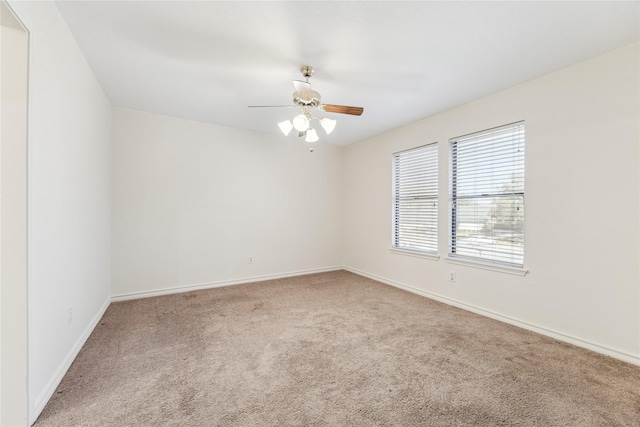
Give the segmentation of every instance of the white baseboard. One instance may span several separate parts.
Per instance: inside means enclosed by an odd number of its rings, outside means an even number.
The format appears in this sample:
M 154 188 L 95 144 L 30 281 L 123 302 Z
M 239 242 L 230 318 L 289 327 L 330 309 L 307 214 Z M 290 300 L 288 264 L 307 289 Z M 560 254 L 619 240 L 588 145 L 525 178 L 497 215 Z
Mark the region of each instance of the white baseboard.
M 201 284 L 181 286 L 154 290 L 113 295 L 110 301 L 114 302 L 166 295 L 193 291 L 242 284 L 269 280 L 310 274 L 341 270 L 344 268 L 341 266 L 330 267 L 290 272 L 270 275 L 247 277 L 239 279 L 221 281 Z
M 565 342 L 605 355 L 636 365 L 640 366 L 640 355 L 635 355 L 621 351 L 583 339 L 523 321 L 453 299 L 420 289 L 386 278 L 350 267 L 344 265 L 343 269 L 351 272 L 407 291 L 453 306 L 500 321 Z
M 37 398 L 34 405 L 31 409 L 29 425 L 33 425 L 49 400 L 62 380 L 64 376 L 87 340 L 108 308 L 111 302 L 110 298 L 107 298 L 103 305 L 98 311 L 77 341 L 75 342 L 67 356 L 47 385 Z

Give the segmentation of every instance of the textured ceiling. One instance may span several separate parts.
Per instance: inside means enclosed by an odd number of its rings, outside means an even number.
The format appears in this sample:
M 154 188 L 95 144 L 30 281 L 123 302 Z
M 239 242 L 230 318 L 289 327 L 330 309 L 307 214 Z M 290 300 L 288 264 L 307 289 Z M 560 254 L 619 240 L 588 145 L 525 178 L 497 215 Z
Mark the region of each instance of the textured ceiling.
M 101 84 L 114 105 L 230 127 L 280 135 L 276 122 L 293 117 L 295 110 L 286 108 L 248 109 L 248 105 L 290 105 L 294 79 L 301 79 L 299 67 L 308 63 L 316 69 L 311 86 L 322 94 L 323 103 L 362 106 L 365 110 L 361 117 L 325 113 L 339 121 L 335 131 L 327 137 L 320 129 L 321 142 L 344 145 L 396 128 L 604 53 L 640 39 L 640 1 L 629 2 L 350 2 L 90 1 L 55 2 Z

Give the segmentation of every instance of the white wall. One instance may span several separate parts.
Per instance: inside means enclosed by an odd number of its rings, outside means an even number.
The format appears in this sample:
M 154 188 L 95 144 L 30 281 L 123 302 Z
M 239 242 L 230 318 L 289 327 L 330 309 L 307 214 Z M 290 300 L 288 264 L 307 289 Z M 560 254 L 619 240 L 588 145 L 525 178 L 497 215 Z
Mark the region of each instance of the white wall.
M 640 364 L 639 185 L 640 98 L 639 93 L 639 45 L 635 44 L 580 64 L 346 148 L 344 162 L 344 263 L 350 269 L 462 306 Z M 448 138 L 524 119 L 526 128 L 525 266 L 530 274 L 522 277 L 447 263 L 448 181 Z M 440 260 L 435 261 L 390 253 L 391 231 L 391 156 L 393 152 L 437 141 L 440 155 L 439 242 Z M 457 283 L 448 283 L 448 271 L 457 271 Z
M 308 152 L 308 144 L 297 139 L 265 135 L 114 107 L 113 126 L 113 193 L 112 254 L 113 296 L 124 298 L 139 295 L 148 295 L 201 286 L 216 285 L 267 277 L 307 272 L 341 266 L 342 184 L 341 149 L 321 143 L 314 144 L 315 152 Z M 254 264 L 248 264 L 249 256 L 254 257 Z
M 28 34 L 3 1 L 0 5 L 0 54 L 0 90 L 1 94 L 0 129 L 0 266 L 0 322 L 1 326 L 0 365 L 0 426 L 26 425 L 28 416 L 27 373 L 27 166 Z
M 109 302 L 110 288 L 110 164 L 111 106 L 57 10 L 53 2 L 10 2 L 30 32 L 30 88 L 28 202 L 28 241 L 29 355 L 29 376 L 30 410 L 32 417 L 39 413 Z M 69 322 L 69 306 L 73 319 Z

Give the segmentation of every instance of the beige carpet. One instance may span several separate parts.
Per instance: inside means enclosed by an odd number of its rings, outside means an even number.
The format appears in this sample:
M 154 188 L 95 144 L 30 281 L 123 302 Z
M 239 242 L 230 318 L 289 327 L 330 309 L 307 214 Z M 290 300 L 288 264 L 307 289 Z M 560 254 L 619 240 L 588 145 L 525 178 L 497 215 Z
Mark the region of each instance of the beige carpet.
M 347 272 L 339 271 L 111 304 L 35 425 L 38 426 L 544 426 L 640 426 L 640 368 L 381 284 Z

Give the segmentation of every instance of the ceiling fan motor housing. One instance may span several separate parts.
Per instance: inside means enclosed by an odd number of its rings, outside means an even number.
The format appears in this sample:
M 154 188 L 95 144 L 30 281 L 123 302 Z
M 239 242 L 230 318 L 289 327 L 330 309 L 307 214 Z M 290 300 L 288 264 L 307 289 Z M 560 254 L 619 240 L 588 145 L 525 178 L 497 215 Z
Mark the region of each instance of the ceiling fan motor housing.
M 303 107 L 318 107 L 321 103 L 321 98 L 320 94 L 316 91 L 311 90 L 305 93 L 301 93 L 295 92 L 293 94 L 293 103 L 298 106 Z

